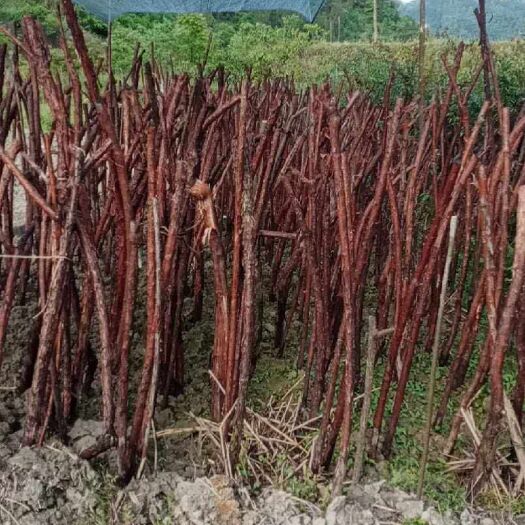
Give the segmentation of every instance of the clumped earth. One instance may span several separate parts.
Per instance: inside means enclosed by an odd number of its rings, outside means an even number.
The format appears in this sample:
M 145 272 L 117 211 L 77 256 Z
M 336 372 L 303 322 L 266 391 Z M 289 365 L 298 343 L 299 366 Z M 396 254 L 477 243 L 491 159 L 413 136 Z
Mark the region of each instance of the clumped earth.
M 324 510 L 284 492 L 270 488 L 265 488 L 257 498 L 251 498 L 246 490 L 235 489 L 223 475 L 207 478 L 185 479 L 175 472 L 164 471 L 150 477 L 134 480 L 123 491 L 116 491 L 88 462 L 81 460 L 73 450 L 57 444 L 47 444 L 39 449 L 23 448 L 15 452 L 6 443 L 2 447 L 2 471 L 0 475 L 2 523 L 9 524 L 34 525 L 46 523 L 52 525 L 81 523 L 90 524 L 114 522 L 125 524 L 236 525 L 288 524 L 293 525 L 376 525 L 389 523 L 485 525 L 493 525 L 499 521 L 486 517 L 480 517 L 469 511 L 464 511 L 459 518 L 449 513 L 441 514 L 405 492 L 389 488 L 382 482 L 351 487 L 347 495 L 337 498 Z
M 21 430 L 12 432 L 13 425 L 22 414 L 23 404 L 19 398 L 10 395 L 10 400 L 0 404 L 0 416 L 3 422 L 0 428 L 0 523 L 7 525 L 74 524 L 94 525 L 112 523 L 135 525 L 149 524 L 204 525 L 372 525 L 390 524 L 411 525 L 468 525 L 525 524 L 525 518 L 512 518 L 503 514 L 490 516 L 469 509 L 455 515 L 449 511 L 441 513 L 414 496 L 380 481 L 349 486 L 345 495 L 335 499 L 325 509 L 280 490 L 266 487 L 256 497 L 245 487 L 232 485 L 225 476 L 203 477 L 194 469 L 164 470 L 135 479 L 125 488 L 119 489 L 108 471 L 114 460 L 110 451 L 93 465 L 79 457 L 80 452 L 93 444 L 102 431 L 101 422 L 78 420 L 69 433 L 69 447 L 51 441 L 38 448 L 19 448 Z

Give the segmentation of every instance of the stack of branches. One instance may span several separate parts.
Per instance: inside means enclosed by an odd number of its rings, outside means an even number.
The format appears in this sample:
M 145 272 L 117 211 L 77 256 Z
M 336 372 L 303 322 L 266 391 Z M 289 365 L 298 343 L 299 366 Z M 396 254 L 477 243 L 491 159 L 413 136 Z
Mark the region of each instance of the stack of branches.
M 488 484 L 502 505 L 512 497 L 519 497 L 522 487 L 524 471 L 523 468 L 523 458 L 521 453 L 518 461 L 511 460 L 514 451 L 509 452 L 509 443 L 505 444 L 500 444 L 496 453 L 496 459 L 488 476 Z M 475 418 L 472 410 L 470 407 L 467 411 L 462 409 L 462 415 L 473 446 L 467 451 L 463 451 L 463 457 L 452 459 L 448 462 L 448 466 L 449 470 L 463 476 L 467 476 L 467 479 L 472 479 L 472 472 L 476 466 L 476 456 L 482 440 L 481 434 L 476 424 Z M 471 491 L 476 489 L 476 480 L 471 480 L 475 483 L 470 483 Z M 519 451 L 519 443 L 523 443 L 523 437 L 519 435 L 520 441 L 517 442 L 518 448 L 515 450 Z
M 195 424 L 191 430 L 200 433 L 200 440 L 211 444 L 222 468 L 232 477 L 241 478 L 259 486 L 274 485 L 285 487 L 291 478 L 310 472 L 311 453 L 317 430 L 317 421 L 321 416 L 306 420 L 301 416 L 302 410 L 300 390 L 303 381 L 303 377 L 283 395 L 276 398 L 272 395 L 265 408 L 259 411 L 246 407 L 238 461 L 233 472 L 231 460 L 231 449 L 226 432 L 226 418 L 219 422 L 192 415 Z M 169 437 L 173 432 L 167 430 L 161 433 L 161 437 Z M 172 431 L 178 433 L 178 428 Z
M 70 0 L 62 0 L 62 48 L 66 69 L 56 74 L 43 30 L 35 20 L 24 18 L 22 39 L 3 30 L 11 41 L 9 69 L 7 46 L 0 49 L 0 227 L 2 302 L 0 308 L 0 365 L 13 304 L 31 294 L 39 306 L 18 385 L 21 391 L 29 389 L 23 443 L 41 444 L 49 430 L 64 436 L 95 376 L 101 381 L 101 414 L 107 433 L 92 453 L 117 444 L 121 475 L 129 479 L 146 454 L 148 431 L 156 406 L 185 388 L 183 325 L 202 319 L 204 293 L 214 293 L 215 330 L 211 359 L 211 415 L 220 426 L 228 451 L 227 472 L 233 474 L 249 424 L 257 436 L 263 423 L 245 408 L 248 385 L 257 361 L 265 308 L 276 309 L 274 352 L 281 357 L 292 336 L 299 336 L 296 359 L 304 377 L 297 420 L 281 413 L 278 427 L 316 426 L 318 434 L 307 465 L 316 474 L 328 469 L 338 448 L 333 491 L 339 493 L 347 473 L 355 401 L 378 359 L 384 363 L 378 402 L 374 408 L 373 427 L 366 448 L 374 456 L 391 454 L 415 355 L 438 348 L 441 365 L 450 367 L 434 423 L 445 420 L 453 393 L 467 383 L 452 424 L 446 452 L 453 451 L 466 413 L 479 390 L 489 382 L 491 401 L 471 476 L 477 487 L 490 477 L 497 458 L 497 436 L 501 434 L 504 410 L 511 415 L 508 438 L 519 455 L 525 393 L 525 114 L 502 107 L 497 91 L 474 116 L 469 113 L 469 101 L 482 69 L 463 87 L 457 81 L 464 48 L 461 44 L 452 63 L 444 60 L 450 80 L 442 95 L 425 105 L 417 101 L 391 100 L 391 82 L 386 86 L 383 104 L 375 105 L 361 93 L 334 93 L 328 84 L 298 93 L 290 81 L 268 80 L 256 86 L 247 75 L 238 86 L 221 70 L 194 79 L 169 73 L 137 50 L 129 75 L 117 83 L 111 74 L 106 81 L 91 60 Z M 376 344 L 364 375 L 362 343 L 367 315 L 373 319 L 377 333 L 390 336 Z M 447 262 L 447 234 L 452 216 L 457 216 L 460 224 L 448 281 L 441 279 Z M 22 236 L 14 233 L 14 187 L 24 190 L 27 203 Z M 509 405 L 504 407 L 503 364 L 515 363 L 515 385 Z M 440 297 L 449 297 L 449 323 L 440 338 Z M 138 314 L 137 283 L 145 279 L 146 320 Z M 43 131 L 39 111 L 44 102 L 53 114 L 51 130 Z M 302 466 L 302 443 L 294 438 L 293 458 Z M 143 366 L 132 375 L 130 361 L 136 353 Z M 189 295 L 194 306 L 188 319 L 182 305 Z M 363 424 L 366 428 L 370 395 L 365 392 Z M 467 376 L 470 363 L 477 359 L 474 377 Z M 143 346 L 133 345 L 135 334 L 143 337 Z M 483 65 L 493 73 L 489 53 Z M 457 107 L 460 121 L 448 118 Z M 204 285 L 209 272 L 213 291 Z

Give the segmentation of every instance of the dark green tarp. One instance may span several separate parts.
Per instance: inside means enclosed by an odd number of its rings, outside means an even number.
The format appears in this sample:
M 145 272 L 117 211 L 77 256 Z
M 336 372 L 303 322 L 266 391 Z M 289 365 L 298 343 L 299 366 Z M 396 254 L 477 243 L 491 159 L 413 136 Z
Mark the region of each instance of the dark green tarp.
M 177 14 L 190 13 L 218 13 L 248 11 L 266 11 L 271 10 L 292 11 L 300 14 L 309 22 L 313 21 L 325 0 L 287 0 L 283 1 L 275 0 L 74 0 L 77 4 L 81 5 L 89 12 L 104 20 L 112 20 L 126 13 L 173 13 Z

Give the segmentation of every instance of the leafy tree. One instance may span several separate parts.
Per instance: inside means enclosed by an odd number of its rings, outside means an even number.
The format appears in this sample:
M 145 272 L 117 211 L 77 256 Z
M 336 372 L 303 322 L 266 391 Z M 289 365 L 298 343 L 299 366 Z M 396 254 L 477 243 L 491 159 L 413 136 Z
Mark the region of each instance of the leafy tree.
M 319 24 L 328 29 L 332 26 L 332 40 L 371 40 L 373 33 L 373 0 L 329 0 L 319 16 Z M 397 3 L 392 0 L 378 0 L 379 38 L 385 40 L 404 40 L 412 38 L 417 34 L 417 26 L 411 18 L 400 15 Z
M 133 52 L 138 43 L 142 49 L 151 50 L 152 44 L 156 56 L 162 63 L 175 63 L 180 70 L 190 70 L 197 64 L 203 61 L 211 29 L 208 18 L 203 15 L 183 15 L 179 16 L 167 15 L 127 15 L 114 21 L 113 32 L 113 57 L 115 70 L 123 72 L 129 68 Z
M 49 37 L 53 40 L 59 35 L 59 26 L 56 7 L 56 0 L 7 0 L 9 1 L 0 3 L 0 24 L 19 24 L 24 16 L 31 16 L 40 22 Z M 87 13 L 84 9 L 78 8 L 77 10 L 81 26 L 89 32 L 99 36 L 107 36 L 107 26 L 103 22 Z
M 298 56 L 307 51 L 311 44 L 324 38 L 323 32 L 319 26 L 305 24 L 296 16 L 283 17 L 281 27 L 272 27 L 265 24 L 255 23 L 243 23 L 232 35 L 223 52 L 215 48 L 214 61 L 221 61 L 221 56 L 226 59 L 225 65 L 235 73 L 241 73 L 247 68 L 251 68 L 255 77 L 262 77 L 268 75 L 280 76 L 287 75 L 296 75 L 296 71 L 290 70 L 289 65 L 293 62 L 293 58 Z
M 47 33 L 52 35 L 58 31 L 58 24 L 56 15 L 54 9 L 54 2 L 50 0 L 39 1 L 35 0 L 13 0 L 0 3 L 0 24 L 12 23 L 16 24 L 20 22 L 24 16 L 31 16 L 40 21 Z

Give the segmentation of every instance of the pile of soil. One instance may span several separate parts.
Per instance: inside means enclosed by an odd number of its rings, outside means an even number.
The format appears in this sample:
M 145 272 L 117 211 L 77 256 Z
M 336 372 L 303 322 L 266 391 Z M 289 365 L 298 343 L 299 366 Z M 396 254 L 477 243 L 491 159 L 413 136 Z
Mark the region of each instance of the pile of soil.
M 218 475 L 210 477 L 196 476 L 199 472 L 190 469 L 162 470 L 132 481 L 127 487 L 120 489 L 116 486 L 114 478 L 108 475 L 108 467 L 114 460 L 114 452 L 109 452 L 93 465 L 79 458 L 79 452 L 92 445 L 102 430 L 101 422 L 80 420 L 72 427 L 69 437 L 71 448 L 54 442 L 46 442 L 42 448 L 19 448 L 21 430 L 0 435 L 0 523 L 7 525 L 72 525 L 76 524 L 93 525 L 110 523 L 132 525 L 164 524 L 177 525 L 358 525 L 402 524 L 411 523 L 434 525 L 483 525 L 510 524 L 525 525 L 525 517 L 493 516 L 467 509 L 457 516 L 449 512 L 441 513 L 412 495 L 389 486 L 383 481 L 349 486 L 346 495 L 335 499 L 324 509 L 279 490 L 267 486 L 256 497 L 245 487 L 232 485 L 226 477 Z M 0 404 L 0 415 L 9 425 L 20 408 L 21 402 Z

